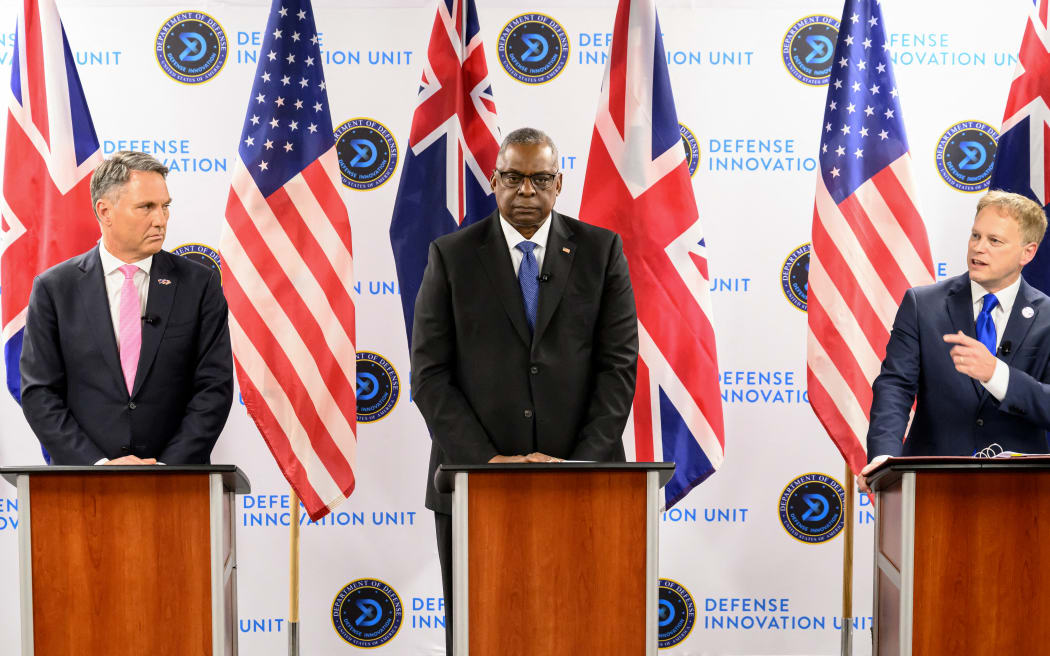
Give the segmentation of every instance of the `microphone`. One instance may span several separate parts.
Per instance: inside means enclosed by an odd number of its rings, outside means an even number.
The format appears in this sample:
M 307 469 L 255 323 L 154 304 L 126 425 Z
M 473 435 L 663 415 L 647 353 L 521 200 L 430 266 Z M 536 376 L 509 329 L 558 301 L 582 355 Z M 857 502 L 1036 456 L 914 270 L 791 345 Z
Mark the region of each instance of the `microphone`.
M 552 277 L 550 273 L 545 272 L 540 275 L 536 278 L 538 282 L 543 283 L 549 282 Z
M 154 315 L 145 315 L 140 318 L 145 324 L 152 325 L 159 323 L 159 318 Z
M 1007 355 L 1011 352 L 1012 344 L 1010 340 L 1004 340 L 1000 346 L 1000 353 L 1003 355 Z

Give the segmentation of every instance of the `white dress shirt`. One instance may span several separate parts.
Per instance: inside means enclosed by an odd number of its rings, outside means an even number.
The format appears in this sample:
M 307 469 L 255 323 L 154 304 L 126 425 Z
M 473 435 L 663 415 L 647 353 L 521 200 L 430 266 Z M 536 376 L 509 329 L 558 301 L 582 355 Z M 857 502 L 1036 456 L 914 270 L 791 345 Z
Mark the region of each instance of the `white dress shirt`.
M 996 329 L 996 351 L 997 351 L 1015 302 L 1020 283 L 1020 276 L 1014 283 L 995 293 L 998 303 L 991 311 L 992 319 Z M 995 368 L 992 377 L 986 382 L 979 381 L 986 390 L 995 398 L 1001 402 L 1007 391 L 1009 380 L 1009 367 L 1001 360 L 997 358 Z M 971 280 L 971 292 L 973 308 L 973 316 L 975 321 L 982 308 L 984 298 L 988 292 L 979 284 Z
M 517 249 L 516 245 L 524 241 L 531 241 L 537 244 L 533 251 L 537 264 L 537 270 L 543 272 L 543 262 L 551 224 L 551 217 L 550 213 L 531 239 L 527 239 L 520 233 L 500 215 L 500 224 L 506 240 L 512 261 L 515 278 L 517 275 L 524 256 L 523 252 Z
M 104 244 L 100 242 L 99 251 L 104 277 L 112 324 L 119 352 L 120 347 L 119 324 L 121 293 L 124 282 L 124 274 L 119 271 L 120 267 L 127 264 L 108 252 Z M 138 268 L 133 277 L 140 303 L 139 316 L 144 315 L 147 301 L 152 255 L 144 259 L 133 263 Z

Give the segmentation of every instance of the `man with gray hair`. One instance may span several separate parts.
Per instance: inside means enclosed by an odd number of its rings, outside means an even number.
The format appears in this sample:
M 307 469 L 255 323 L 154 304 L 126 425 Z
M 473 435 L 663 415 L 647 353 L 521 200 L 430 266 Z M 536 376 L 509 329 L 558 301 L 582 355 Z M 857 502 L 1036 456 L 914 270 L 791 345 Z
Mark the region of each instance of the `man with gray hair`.
M 99 245 L 38 275 L 34 282 L 28 306 L 21 362 L 23 413 L 55 465 L 122 464 L 208 464 L 211 450 L 228 417 L 233 394 L 231 349 L 227 321 L 227 307 L 216 271 L 162 250 L 171 202 L 165 179 L 169 169 L 147 153 L 120 151 L 97 167 L 90 183 L 93 209 L 102 233 Z

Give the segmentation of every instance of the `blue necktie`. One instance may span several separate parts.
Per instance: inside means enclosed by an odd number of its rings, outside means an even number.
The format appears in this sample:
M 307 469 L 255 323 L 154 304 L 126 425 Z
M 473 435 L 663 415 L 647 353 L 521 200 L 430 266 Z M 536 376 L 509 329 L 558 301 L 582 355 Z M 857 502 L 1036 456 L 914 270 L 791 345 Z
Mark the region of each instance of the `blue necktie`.
M 518 277 L 523 297 L 526 316 L 531 334 L 534 330 L 538 303 L 538 266 L 533 251 L 538 244 L 525 240 L 514 246 L 523 253 L 523 259 L 519 268 Z
M 976 333 L 977 339 L 985 345 L 993 355 L 996 353 L 996 328 L 992 318 L 991 312 L 998 304 L 998 300 L 994 294 L 989 293 L 984 296 L 982 308 L 976 319 Z

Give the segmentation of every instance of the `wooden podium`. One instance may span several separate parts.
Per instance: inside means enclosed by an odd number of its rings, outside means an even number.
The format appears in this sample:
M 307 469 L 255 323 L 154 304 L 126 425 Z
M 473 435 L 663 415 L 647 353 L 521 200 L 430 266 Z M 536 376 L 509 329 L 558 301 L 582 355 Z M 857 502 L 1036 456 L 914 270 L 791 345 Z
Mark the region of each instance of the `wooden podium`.
M 1029 456 L 997 459 L 913 457 L 889 459 L 868 477 L 876 499 L 873 655 L 980 654 L 1046 654 L 1050 640 L 1050 580 L 1050 456 Z
M 499 656 L 653 655 L 657 654 L 658 554 L 658 528 L 659 490 L 672 475 L 674 463 L 551 463 L 438 467 L 434 481 L 440 491 L 453 493 L 453 536 L 454 656 Z
M 235 540 L 235 495 L 251 490 L 245 475 L 233 465 L 211 466 L 121 466 L 1 468 L 0 475 L 18 489 L 22 656 L 117 655 L 185 656 L 189 655 L 226 656 L 237 655 Z

